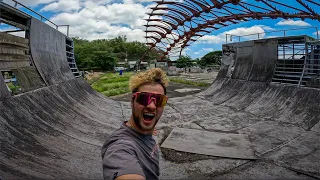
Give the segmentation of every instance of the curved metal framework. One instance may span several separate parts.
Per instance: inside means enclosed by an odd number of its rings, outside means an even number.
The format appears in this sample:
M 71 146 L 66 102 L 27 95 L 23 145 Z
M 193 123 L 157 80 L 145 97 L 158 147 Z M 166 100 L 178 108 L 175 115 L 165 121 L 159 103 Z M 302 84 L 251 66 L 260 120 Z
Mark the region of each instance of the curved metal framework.
M 150 48 L 158 48 L 165 54 L 160 58 L 164 59 L 168 55 L 177 54 L 181 54 L 182 50 L 205 35 L 211 33 L 211 32 L 230 25 L 252 20 L 275 19 L 279 18 L 286 19 L 312 19 L 320 22 L 320 17 L 319 13 L 320 7 L 320 0 L 255 0 L 171 0 L 161 0 L 159 1 L 155 1 L 156 5 L 151 8 L 146 26 L 146 44 L 150 46 Z

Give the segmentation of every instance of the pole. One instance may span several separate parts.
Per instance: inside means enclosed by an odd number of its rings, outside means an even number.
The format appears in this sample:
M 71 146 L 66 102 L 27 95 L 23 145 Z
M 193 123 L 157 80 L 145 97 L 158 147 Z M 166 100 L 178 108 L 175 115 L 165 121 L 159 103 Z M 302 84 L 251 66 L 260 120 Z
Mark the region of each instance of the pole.
M 298 85 L 299 88 L 303 79 L 306 67 L 306 63 L 308 54 L 308 46 L 306 42 L 305 47 L 305 53 L 304 64 L 300 79 Z
M 318 27 L 316 27 L 316 30 L 317 40 L 319 40 L 319 34 Z
M 226 34 L 226 45 L 227 43 L 227 35 L 229 34 Z

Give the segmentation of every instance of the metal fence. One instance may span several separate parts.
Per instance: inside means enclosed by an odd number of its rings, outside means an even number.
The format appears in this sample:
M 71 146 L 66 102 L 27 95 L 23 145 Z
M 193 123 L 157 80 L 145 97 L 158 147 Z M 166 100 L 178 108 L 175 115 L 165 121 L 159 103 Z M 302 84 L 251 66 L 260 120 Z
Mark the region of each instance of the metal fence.
M 251 36 L 250 40 L 259 39 L 261 39 L 265 34 L 269 33 L 280 32 L 281 34 L 281 36 L 287 36 L 287 33 L 290 31 L 306 29 L 315 29 L 316 31 L 316 39 L 319 40 L 319 33 L 318 29 L 320 29 L 316 26 L 310 26 L 312 27 L 295 28 L 281 30 L 269 31 L 258 33 L 249 34 L 243 35 L 239 36 L 241 35 L 226 34 L 226 45 L 228 42 L 228 38 L 229 40 L 229 44 L 231 41 L 232 43 L 234 36 L 237 41 L 235 42 L 240 42 L 242 37 L 243 40 L 246 36 L 247 37 Z
M 35 11 L 19 2 L 15 0 L 9 0 L 12 1 L 14 3 L 13 7 L 18 8 L 18 4 L 19 5 L 24 8 L 25 8 L 38 16 L 39 16 L 39 17 L 41 21 L 45 20 L 51 24 L 58 30 L 60 26 L 61 27 L 67 27 L 67 34 L 65 35 L 69 36 L 69 25 L 58 25 L 48 19 Z M 11 32 L 15 32 L 18 30 L 15 30 Z M 3 0 L 0 0 L 0 2 L 3 2 Z

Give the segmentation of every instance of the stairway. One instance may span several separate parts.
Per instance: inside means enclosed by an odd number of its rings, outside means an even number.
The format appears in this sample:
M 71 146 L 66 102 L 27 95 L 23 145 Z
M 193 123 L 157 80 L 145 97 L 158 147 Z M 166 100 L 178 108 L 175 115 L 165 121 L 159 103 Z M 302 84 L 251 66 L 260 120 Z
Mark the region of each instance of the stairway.
M 68 37 L 66 39 L 66 50 L 67 60 L 70 68 L 75 77 L 79 77 L 81 76 L 76 64 L 74 56 L 74 44 L 72 39 Z
M 305 47 L 303 54 L 308 54 L 298 58 L 293 58 L 296 56 L 292 56 L 288 58 L 284 58 L 280 59 L 278 57 L 275 67 L 274 74 L 272 80 L 273 83 L 289 84 L 293 84 L 299 86 L 310 86 L 310 82 L 314 82 L 318 86 L 317 84 L 319 80 L 320 76 L 320 44 L 319 40 L 314 42 L 308 42 Z

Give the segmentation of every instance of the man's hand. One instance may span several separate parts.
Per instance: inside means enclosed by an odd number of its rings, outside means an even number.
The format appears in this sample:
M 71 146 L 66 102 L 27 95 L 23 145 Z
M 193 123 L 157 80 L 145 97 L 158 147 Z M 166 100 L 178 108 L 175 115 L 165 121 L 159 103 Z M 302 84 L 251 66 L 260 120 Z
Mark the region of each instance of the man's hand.
M 122 175 L 116 178 L 116 180 L 144 180 L 146 179 L 142 176 L 137 174 L 129 174 L 125 175 Z
M 152 134 L 155 136 L 157 135 L 157 131 L 155 127 Z

